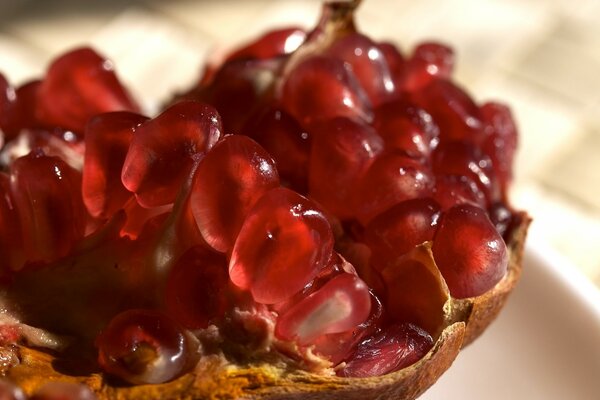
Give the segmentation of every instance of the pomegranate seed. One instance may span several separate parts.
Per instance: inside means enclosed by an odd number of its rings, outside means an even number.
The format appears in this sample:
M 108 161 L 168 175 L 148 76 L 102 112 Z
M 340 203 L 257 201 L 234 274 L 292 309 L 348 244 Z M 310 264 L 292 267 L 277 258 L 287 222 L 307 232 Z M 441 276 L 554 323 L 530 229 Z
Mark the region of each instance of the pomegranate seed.
M 393 264 L 384 269 L 381 274 L 386 288 L 386 296 L 383 300 L 388 315 L 393 321 L 414 323 L 432 333 L 438 332 L 444 321 L 444 305 L 448 299 L 447 289 L 430 252 L 425 247 L 416 247 Z
M 34 393 L 30 398 L 30 400 L 96 400 L 97 398 L 90 388 L 82 384 L 68 382 L 54 381 L 45 384 Z
M 28 155 L 20 158 L 12 163 L 10 172 L 11 192 L 17 208 L 22 231 L 25 253 L 30 261 L 52 261 L 68 254 L 74 243 L 83 236 L 85 225 L 85 212 L 80 194 L 81 188 L 80 174 L 57 157 L 46 156 L 41 150 L 35 150 Z
M 471 297 L 485 293 L 498 283 L 506 273 L 508 260 L 507 248 L 502 238 L 490 221 L 484 210 L 470 205 L 462 204 L 449 209 L 442 218 L 434 238 L 433 253 L 436 262 L 453 296 L 459 298 Z
M 23 244 L 18 212 L 15 207 L 15 203 L 10 191 L 10 179 L 8 175 L 0 172 L 0 260 L 4 260 L 0 268 L 0 275 L 7 270 L 19 270 L 23 264 L 25 255 L 23 253 Z
M 413 324 L 402 323 L 392 325 L 384 329 L 377 334 L 361 343 L 352 357 L 346 361 L 346 366 L 337 372 L 339 376 L 350 377 L 364 377 L 379 376 L 397 371 L 415 363 L 426 355 L 433 346 L 433 339 L 428 333 Z
M 438 142 L 439 130 L 429 113 L 413 104 L 405 100 L 398 100 L 383 105 L 375 110 L 373 125 L 384 141 L 387 149 L 397 149 L 403 152 L 410 157 L 419 158 L 428 157 L 432 149 L 436 147 Z
M 83 200 L 89 213 L 96 218 L 108 218 L 121 208 L 131 196 L 130 192 L 126 190 L 121 181 L 121 172 L 132 137 L 137 127 L 147 120 L 147 118 L 130 112 L 113 112 L 99 115 L 92 118 L 86 127 L 85 134 L 85 153 L 82 180 L 82 190 Z
M 326 50 L 326 54 L 343 61 L 349 64 L 360 85 L 365 91 L 373 105 L 376 106 L 389 100 L 396 90 L 394 82 L 384 54 L 377 44 L 367 37 L 358 33 L 352 33 L 335 41 L 331 47 Z
M 309 190 L 310 196 L 339 218 L 344 219 L 353 217 L 355 212 L 355 205 L 349 199 L 353 198 L 355 188 L 352 184 L 361 179 L 378 154 L 383 150 L 382 140 L 370 126 L 360 122 L 341 117 L 330 120 L 318 125 L 311 132 L 313 138 L 309 169 Z
M 383 154 L 377 158 L 367 171 L 359 185 L 356 216 L 364 225 L 376 216 L 403 201 L 414 198 L 425 197 L 431 194 L 434 183 L 433 177 L 427 165 L 397 152 Z
M 500 196 L 500 189 L 498 183 L 490 158 L 481 152 L 479 148 L 468 142 L 464 141 L 442 142 L 434 152 L 432 158 L 432 162 L 433 172 L 437 175 L 450 175 L 465 176 L 475 182 L 484 195 L 488 203 L 498 200 Z
M 440 141 L 459 140 L 470 140 L 476 142 L 480 140 L 482 127 L 481 114 L 479 109 L 470 97 L 460 88 L 447 80 L 441 79 L 436 79 L 420 91 L 415 92 L 413 95 L 415 102 L 430 113 L 440 129 Z
M 372 264 L 380 271 L 389 266 L 394 265 L 399 258 L 418 245 L 433 239 L 440 214 L 440 207 L 434 200 L 427 198 L 404 201 L 378 216 L 367 225 L 365 231 L 365 242 L 373 253 Z
M 157 117 L 142 124 L 136 129 L 123 165 L 121 177 L 123 185 L 130 191 L 135 193 L 139 203 L 146 208 L 173 203 L 183 182 L 188 176 L 196 159 L 210 150 L 220 138 L 222 130 L 220 118 L 215 109 L 208 105 L 196 102 L 187 101 L 174 104 Z
M 244 220 L 250 209 L 263 194 L 270 190 L 279 186 L 279 179 L 274 161 L 266 151 L 250 138 L 238 134 L 226 137 L 213 148 L 200 163 L 195 175 L 191 197 L 191 208 L 198 227 L 205 241 L 216 250 L 222 252 L 229 252 L 232 248 Z
M 509 108 L 501 104 L 495 103 L 486 103 L 480 108 L 484 126 L 483 130 L 485 137 L 482 148 L 483 150 L 490 158 L 497 176 L 503 193 L 505 194 L 512 179 L 512 166 L 515 152 L 517 145 L 517 129 Z
M 434 192 L 433 197 L 441 206 L 442 210 L 446 210 L 456 205 L 464 203 L 474 205 L 480 207 L 485 207 L 486 203 L 486 199 L 484 194 L 473 180 L 467 176 L 453 175 L 440 175 L 436 177 L 436 186 Z
M 421 89 L 435 79 L 450 79 L 454 65 L 454 54 L 451 48 L 443 44 L 431 42 L 426 42 L 418 45 L 408 61 L 406 67 L 406 74 L 404 84 L 404 88 L 408 91 L 415 91 Z
M 510 227 L 513 221 L 513 216 L 511 210 L 504 204 L 499 202 L 493 204 L 488 210 L 490 220 L 500 235 L 504 237 L 510 231 Z
M 227 272 L 227 262 L 224 256 L 209 252 L 202 247 L 197 246 L 189 250 L 176 262 L 171 271 L 167 283 L 165 297 L 166 307 L 170 316 L 186 328 L 191 329 L 197 329 L 206 328 L 212 319 L 223 316 L 229 306 L 228 295 L 228 286 L 229 280 Z
M 182 373 L 186 363 L 186 338 L 184 333 L 178 325 L 170 318 L 156 311 L 146 310 L 129 310 L 115 316 L 97 338 L 96 343 L 99 352 L 98 361 L 104 371 L 133 384 L 153 384 L 167 382 Z
M 0 400 L 26 400 L 26 396 L 22 389 L 15 385 L 9 381 L 4 379 L 0 379 Z
M 14 139 L 24 128 L 43 128 L 44 126 L 38 119 L 35 114 L 38 91 L 41 81 L 37 80 L 29 82 L 15 89 L 11 88 L 4 78 L 0 76 L 0 92 L 3 92 L 0 97 L 5 99 L 0 101 L 3 103 L 0 107 L 0 128 L 3 132 L 7 141 Z
M 335 58 L 323 56 L 313 56 L 302 61 L 291 70 L 284 78 L 280 99 L 286 110 L 305 127 L 316 121 L 328 119 L 339 116 L 351 118 L 357 118 L 368 121 L 371 117 L 371 106 L 367 97 L 353 73 L 349 64 Z
M 310 295 L 288 310 L 278 318 L 275 333 L 279 338 L 286 340 L 294 340 L 303 345 L 308 344 L 320 335 L 349 331 L 365 321 L 368 317 L 371 309 L 370 294 L 367 285 L 355 275 L 344 273 L 334 277 L 321 288 Z
M 283 301 L 302 289 L 307 283 L 311 281 L 328 262 L 332 254 L 333 236 L 328 222 L 324 216 L 311 201 L 288 189 L 278 188 L 267 192 L 257 203 L 247 216 L 233 249 L 229 266 L 230 278 L 235 285 L 251 291 L 254 298 L 258 303 L 273 304 Z
M 131 196 L 127 202 L 123 205 L 123 209 L 126 215 L 126 221 L 120 232 L 121 236 L 127 236 L 133 240 L 137 239 L 145 224 L 154 217 L 168 213 L 173 209 L 173 205 L 168 205 L 151 208 L 145 208 L 140 205 L 139 204 L 134 196 Z
M 48 69 L 46 77 L 40 84 L 37 99 L 37 117 L 45 124 L 67 128 L 81 135 L 89 118 L 100 113 L 114 111 L 130 111 L 137 112 L 139 108 L 118 80 L 114 72 L 112 63 L 89 48 L 79 48 L 63 55 L 52 63 Z
M 380 42 L 378 46 L 384 56 L 390 72 L 392 78 L 394 82 L 395 91 L 398 92 L 401 87 L 401 84 L 404 78 L 405 71 L 406 67 L 406 61 L 403 55 L 396 46 L 391 43 L 387 42 Z
M 291 27 L 271 31 L 263 35 L 252 43 L 240 48 L 232 53 L 227 57 L 226 62 L 234 60 L 247 59 L 268 59 L 292 53 L 303 43 L 306 37 L 305 31 L 296 27 Z
M 283 185 L 290 187 L 301 193 L 306 193 L 308 189 L 307 175 L 309 154 L 311 142 L 309 133 L 301 128 L 297 121 L 279 107 L 269 107 L 259 115 L 255 121 L 246 125 L 244 129 L 244 134 L 255 139 L 274 158 Z

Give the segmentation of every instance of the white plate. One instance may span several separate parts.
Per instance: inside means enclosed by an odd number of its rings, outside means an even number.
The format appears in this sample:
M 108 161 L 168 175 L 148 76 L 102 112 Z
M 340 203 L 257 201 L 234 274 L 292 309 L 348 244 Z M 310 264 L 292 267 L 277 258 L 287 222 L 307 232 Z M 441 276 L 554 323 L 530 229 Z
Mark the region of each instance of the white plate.
M 523 277 L 499 318 L 476 342 L 460 353 L 453 366 L 420 400 L 504 400 L 508 399 L 547 400 L 600 400 L 600 292 L 571 266 L 547 248 L 530 242 L 526 252 Z

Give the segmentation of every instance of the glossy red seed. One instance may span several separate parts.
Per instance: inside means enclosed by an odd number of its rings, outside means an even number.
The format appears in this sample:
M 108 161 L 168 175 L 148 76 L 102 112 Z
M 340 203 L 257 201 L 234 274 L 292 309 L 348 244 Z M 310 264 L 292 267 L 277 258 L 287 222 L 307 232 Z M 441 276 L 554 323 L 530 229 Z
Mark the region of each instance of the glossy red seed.
M 427 332 L 412 324 L 401 323 L 403 324 L 394 324 L 384 329 L 372 337 L 362 342 L 355 353 L 346 362 L 346 366 L 338 371 L 338 376 L 351 377 L 368 377 L 384 375 L 404 368 L 415 363 L 426 355 L 433 346 L 433 339 Z
M 484 192 L 482 192 L 474 181 L 470 178 L 466 176 L 456 175 L 438 175 L 436 178 L 436 185 L 434 189 L 433 197 L 441 206 L 442 210 L 446 210 L 456 205 L 464 203 L 474 205 L 480 207 L 485 207 L 486 203 L 486 198 Z
M 272 156 L 276 163 L 277 170 L 283 185 L 301 193 L 307 193 L 308 181 L 307 175 L 309 154 L 311 145 L 311 138 L 308 132 L 301 127 L 290 115 L 277 106 L 270 106 L 244 127 L 243 134 L 253 138 Z
M 89 48 L 80 48 L 67 53 L 52 62 L 39 88 L 37 99 L 37 118 L 45 124 L 66 128 L 82 134 L 89 118 L 100 113 L 114 111 L 139 111 L 138 106 L 119 81 L 113 69 L 112 63 Z
M 0 400 L 26 400 L 26 396 L 22 389 L 11 382 L 5 379 L 0 379 Z
M 380 42 L 378 46 L 383 54 L 394 82 L 395 90 L 396 91 L 395 95 L 398 96 L 404 77 L 406 66 L 406 62 L 405 58 L 398 48 L 394 44 L 387 42 Z
M 403 99 L 384 104 L 375 110 L 373 125 L 377 132 L 383 139 L 387 149 L 396 149 L 403 152 L 410 157 L 421 158 L 428 157 L 431 151 L 437 146 L 439 133 L 439 128 L 433 120 L 430 114 L 423 109 Z
M 375 218 L 365 228 L 365 242 L 372 251 L 371 264 L 380 271 L 393 264 L 402 256 L 418 245 L 433 239 L 440 214 L 440 207 L 435 201 L 429 198 L 422 198 L 403 201 Z
M 186 363 L 186 338 L 184 333 L 177 323 L 167 316 L 157 311 L 147 310 L 130 310 L 121 313 L 114 317 L 96 339 L 96 345 L 98 349 L 98 362 L 104 371 L 132 384 L 155 384 L 169 381 L 182 373 Z
M 28 399 L 33 400 L 97 400 L 96 396 L 88 386 L 82 384 L 58 381 L 54 381 L 45 384 L 35 391 L 33 395 Z
M 279 316 L 275 330 L 275 334 L 281 339 L 297 341 L 301 345 L 307 345 L 321 335 L 349 331 L 367 320 L 371 310 L 370 295 L 367 285 L 359 278 L 352 274 L 343 273 L 334 277 L 322 287 Z
M 256 40 L 236 50 L 227 57 L 226 61 L 245 59 L 268 59 L 292 53 L 303 43 L 306 37 L 306 32 L 300 28 L 296 27 L 291 27 L 271 31 L 266 33 Z
M 507 249 L 504 241 L 490 221 L 484 210 L 470 205 L 458 205 L 447 211 L 442 218 L 437 232 L 434 239 L 433 254 L 436 262 L 449 287 L 451 293 L 454 297 L 461 298 L 476 296 L 485 293 L 501 280 L 507 271 L 508 256 Z
M 498 232 L 501 236 L 506 237 L 506 234 L 510 232 L 510 228 L 513 221 L 513 216 L 511 210 L 504 204 L 500 202 L 494 204 L 488 209 L 488 213 L 490 220 Z
M 193 247 L 180 257 L 173 267 L 169 275 L 166 286 L 165 299 L 166 308 L 170 316 L 187 329 L 199 329 L 206 328 L 211 320 L 223 316 L 229 307 L 230 300 L 228 290 L 229 279 L 227 271 L 227 259 L 222 255 L 210 252 L 202 247 Z
M 8 175 L 4 173 L 0 173 L 0 260 L 3 260 L 0 270 L 17 270 L 21 268 L 25 259 L 23 252 L 23 242 L 18 212 L 12 195 L 10 189 L 10 179 Z
M 368 124 L 341 117 L 320 124 L 310 131 L 313 138 L 309 164 L 309 195 L 338 218 L 343 219 L 353 218 L 355 212 L 355 205 L 352 200 L 356 188 L 355 183 L 361 179 L 375 159 L 383 150 L 383 141 Z
M 437 176 L 444 175 L 449 175 L 464 176 L 476 183 L 479 189 L 485 196 L 488 203 L 496 201 L 500 198 L 500 190 L 497 178 L 493 169 L 491 161 L 489 157 L 480 151 L 480 149 L 471 143 L 466 141 L 441 142 L 432 155 L 432 165 L 433 171 Z
M 333 236 L 328 221 L 312 202 L 296 193 L 284 188 L 278 188 L 268 192 L 258 201 L 245 220 L 232 252 L 229 268 L 230 278 L 235 285 L 251 291 L 254 298 L 258 303 L 271 304 L 283 301 L 302 289 L 307 283 L 311 281 L 328 262 L 332 254 Z
M 432 42 L 425 42 L 418 45 L 414 50 L 406 65 L 406 73 L 404 83 L 404 89 L 411 92 L 422 88 L 435 79 L 450 79 L 454 65 L 454 53 L 452 49 L 444 44 Z
M 325 120 L 339 116 L 351 118 L 357 118 L 368 121 L 371 117 L 371 106 L 367 96 L 361 87 L 350 66 L 341 60 L 324 56 L 312 56 L 302 61 L 284 76 L 282 89 L 280 95 L 280 100 L 286 110 L 305 127 L 316 121 Z
M 244 220 L 250 209 L 263 194 L 270 190 L 279 186 L 279 179 L 274 160 L 262 147 L 248 137 L 239 135 L 232 135 L 226 137 L 211 150 L 200 163 L 196 171 L 191 196 L 191 208 L 198 227 L 205 241 L 216 250 L 222 252 L 229 252 L 232 248 Z
M 47 156 L 40 150 L 34 151 L 28 155 L 20 158 L 12 163 L 10 171 L 11 187 L 11 193 L 17 207 L 24 245 L 25 253 L 29 261 L 51 261 L 66 255 L 71 249 L 74 243 L 83 236 L 85 225 L 85 212 L 81 197 L 81 178 L 79 173 L 71 168 L 59 158 Z
M 85 135 L 85 153 L 82 178 L 82 189 L 83 199 L 89 213 L 96 218 L 107 218 L 123 207 L 126 201 L 131 197 L 131 193 L 125 189 L 121 181 L 121 172 L 130 143 L 136 128 L 148 119 L 138 114 L 127 112 L 114 112 L 99 115 L 92 118 L 86 126 Z
M 480 109 L 483 121 L 484 141 L 482 145 L 482 149 L 490 158 L 499 181 L 502 191 L 505 196 L 509 185 L 512 180 L 512 166 L 515 152 L 517 145 L 517 128 L 509 108 L 504 105 L 490 102 L 483 105 Z
M 349 64 L 360 85 L 366 93 L 374 107 L 391 99 L 396 90 L 395 84 L 385 56 L 383 52 L 378 45 L 366 36 L 358 33 L 352 33 L 335 41 L 325 52 L 326 54 L 343 61 Z
M 397 152 L 383 154 L 373 163 L 364 176 L 358 187 L 357 202 L 357 217 L 361 223 L 365 224 L 378 215 L 400 202 L 414 198 L 430 196 L 434 183 L 433 176 L 430 171 L 428 165 Z
M 440 138 L 441 142 L 453 140 L 469 140 L 477 143 L 481 138 L 482 123 L 480 110 L 466 92 L 448 80 L 440 79 L 436 79 L 421 90 L 412 94 L 412 97 L 418 105 L 422 107 L 432 115 L 440 130 Z
M 41 81 L 35 80 L 24 84 L 14 90 L 5 80 L 0 85 L 0 103 L 4 103 L 0 107 L 0 128 L 4 134 L 6 141 L 12 140 L 25 128 L 42 128 L 43 124 L 38 119 L 35 115 L 38 89 L 40 85 Z M 0 80 L 2 82 L 3 76 Z
M 191 101 L 185 101 L 173 105 L 155 118 L 144 123 L 136 129 L 124 162 L 121 177 L 123 185 L 130 191 L 135 193 L 139 203 L 145 207 L 153 207 L 173 203 L 184 181 L 188 176 L 195 161 L 211 149 L 223 134 L 220 118 L 215 109 L 208 105 Z

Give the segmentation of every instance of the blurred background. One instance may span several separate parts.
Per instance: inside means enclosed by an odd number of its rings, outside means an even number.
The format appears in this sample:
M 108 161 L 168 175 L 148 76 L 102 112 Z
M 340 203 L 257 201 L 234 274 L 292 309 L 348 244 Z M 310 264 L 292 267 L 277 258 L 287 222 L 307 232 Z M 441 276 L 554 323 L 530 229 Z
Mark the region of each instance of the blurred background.
M 406 0 L 363 0 L 357 17 L 359 29 L 375 38 L 392 40 L 408 53 L 414 44 L 425 39 L 434 39 L 451 45 L 457 53 L 456 79 L 479 102 L 492 98 L 510 104 L 520 128 L 520 143 L 517 160 L 513 200 L 517 207 L 528 210 L 534 217 L 530 240 L 533 246 L 547 246 L 565 261 L 565 268 L 577 269 L 600 287 L 600 106 L 600 1 L 594 0 L 423 0 L 418 2 Z M 272 28 L 293 25 L 309 27 L 316 23 L 321 0 L 108 0 L 100 1 L 66 0 L 0 0 L 0 69 L 14 85 L 42 74 L 48 63 L 55 55 L 78 45 L 89 44 L 113 60 L 119 75 L 150 113 L 173 93 L 189 86 L 198 77 L 203 61 Z

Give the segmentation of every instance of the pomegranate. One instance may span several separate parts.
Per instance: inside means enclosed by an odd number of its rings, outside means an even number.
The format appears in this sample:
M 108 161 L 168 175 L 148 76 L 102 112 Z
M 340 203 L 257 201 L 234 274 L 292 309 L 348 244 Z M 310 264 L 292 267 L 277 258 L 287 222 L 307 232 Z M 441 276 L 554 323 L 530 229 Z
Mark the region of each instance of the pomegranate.
M 325 399 L 413 399 L 425 391 L 448 368 L 462 347 L 477 338 L 497 315 L 518 278 L 528 217 L 510 206 L 508 196 L 518 132 L 508 107 L 498 103 L 478 104 L 452 80 L 453 49 L 435 41 L 421 44 L 407 57 L 391 43 L 376 42 L 357 30 L 352 18 L 359 0 L 325 2 L 321 21 L 310 33 L 294 27 L 272 31 L 232 52 L 221 63 L 208 66 L 197 85 L 165 107 L 157 116 L 144 116 L 117 77 L 112 64 L 87 47 L 56 58 L 44 77 L 15 88 L 0 74 L 0 127 L 5 142 L 0 143 L 0 263 L 0 356 L 11 361 L 1 364 L 0 397 L 23 399 L 216 398 L 290 399 L 303 397 Z

